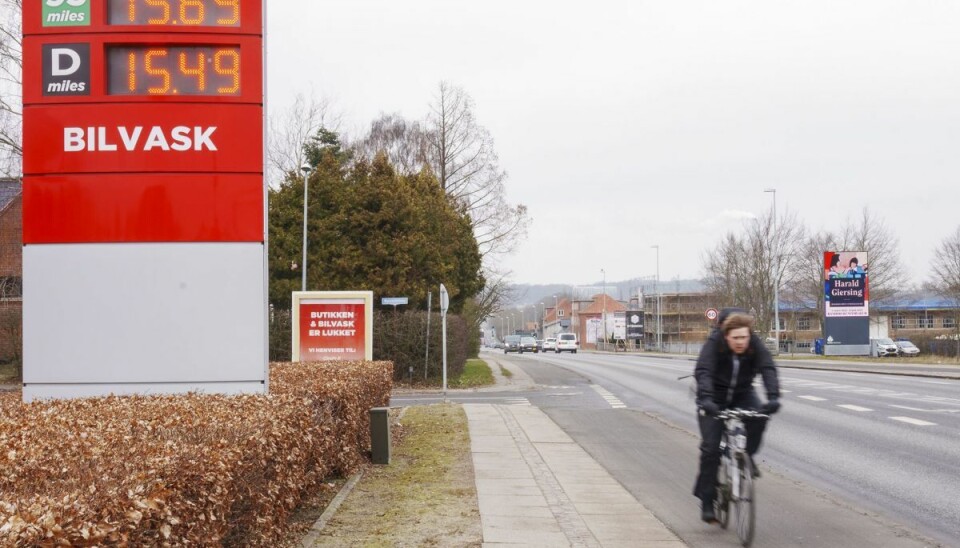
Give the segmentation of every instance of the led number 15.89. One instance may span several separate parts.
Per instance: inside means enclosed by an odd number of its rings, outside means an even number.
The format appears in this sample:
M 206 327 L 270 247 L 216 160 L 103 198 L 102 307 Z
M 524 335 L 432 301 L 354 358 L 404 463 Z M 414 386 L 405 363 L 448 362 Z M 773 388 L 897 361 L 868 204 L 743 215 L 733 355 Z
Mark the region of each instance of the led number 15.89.
M 111 25 L 190 26 L 225 27 L 236 27 L 240 25 L 240 0 L 108 0 L 108 20 Z
M 231 46 L 185 46 L 179 47 L 157 46 L 121 46 L 108 49 L 108 93 L 112 95 L 139 95 L 158 96 L 181 95 L 240 96 L 240 81 L 241 57 L 239 48 Z

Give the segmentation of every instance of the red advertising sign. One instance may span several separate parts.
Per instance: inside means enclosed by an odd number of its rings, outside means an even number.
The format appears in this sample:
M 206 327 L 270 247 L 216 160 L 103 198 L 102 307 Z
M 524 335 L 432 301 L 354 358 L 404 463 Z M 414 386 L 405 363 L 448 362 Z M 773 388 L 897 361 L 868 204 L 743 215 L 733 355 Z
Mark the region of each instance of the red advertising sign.
M 324 300 L 304 299 L 299 301 L 299 361 L 366 360 L 366 304 L 363 299 L 330 299 Z

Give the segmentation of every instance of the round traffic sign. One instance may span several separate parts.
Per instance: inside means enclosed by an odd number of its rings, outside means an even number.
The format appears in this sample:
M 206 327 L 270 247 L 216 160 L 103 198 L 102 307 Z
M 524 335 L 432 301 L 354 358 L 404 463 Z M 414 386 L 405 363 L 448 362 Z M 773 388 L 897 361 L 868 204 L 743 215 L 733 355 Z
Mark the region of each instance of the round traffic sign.
M 714 308 L 710 308 L 705 311 L 705 315 L 708 320 L 713 321 L 717 319 L 718 315 L 718 310 Z

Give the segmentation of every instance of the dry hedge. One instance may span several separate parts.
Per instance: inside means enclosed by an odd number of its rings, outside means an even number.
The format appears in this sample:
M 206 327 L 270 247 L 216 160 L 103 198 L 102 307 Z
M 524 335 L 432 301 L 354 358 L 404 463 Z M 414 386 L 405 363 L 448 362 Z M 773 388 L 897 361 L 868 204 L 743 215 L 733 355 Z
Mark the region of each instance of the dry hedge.
M 387 362 L 271 363 L 271 395 L 228 396 L 208 395 L 114 397 L 21 403 L 19 393 L 0 394 L 0 544 L 7 546 L 110 545 L 119 546 L 270 546 L 277 541 L 290 514 L 304 496 L 328 476 L 349 474 L 362 462 L 369 447 L 369 408 L 388 405 L 393 366 Z

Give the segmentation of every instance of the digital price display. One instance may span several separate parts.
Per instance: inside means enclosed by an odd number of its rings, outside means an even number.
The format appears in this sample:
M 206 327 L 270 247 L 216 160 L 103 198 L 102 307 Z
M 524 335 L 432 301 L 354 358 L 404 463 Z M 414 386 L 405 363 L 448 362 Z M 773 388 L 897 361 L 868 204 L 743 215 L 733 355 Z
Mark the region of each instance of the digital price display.
M 241 55 L 239 47 L 227 46 L 123 46 L 107 48 L 107 93 L 111 95 L 135 95 L 158 96 L 181 95 L 240 96 Z
M 240 0 L 108 0 L 107 8 L 109 25 L 186 26 L 225 27 L 240 27 Z

